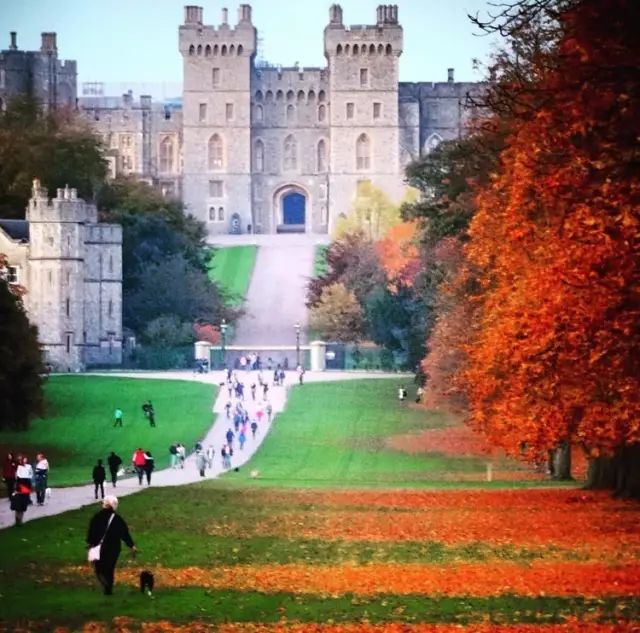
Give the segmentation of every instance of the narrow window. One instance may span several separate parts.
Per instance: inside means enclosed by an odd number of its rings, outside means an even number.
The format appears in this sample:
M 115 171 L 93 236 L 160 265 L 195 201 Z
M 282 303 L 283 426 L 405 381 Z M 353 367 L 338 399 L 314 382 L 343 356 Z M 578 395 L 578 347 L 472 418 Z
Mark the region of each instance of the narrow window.
M 216 211 L 215 207 L 209 207 L 209 221 L 216 221 Z
M 318 121 L 323 123 L 326 119 L 326 106 L 323 104 L 318 107 Z
M 209 182 L 209 196 L 213 198 L 223 198 L 223 181 L 219 180 L 213 180 Z
M 208 167 L 210 170 L 221 169 L 223 166 L 223 143 L 221 138 L 218 134 L 214 134 L 209 140 L 208 149 Z
M 287 121 L 291 123 L 294 119 L 295 113 L 295 107 L 292 105 L 288 105 L 286 111 Z
M 206 121 L 207 113 L 207 104 L 203 103 L 199 103 L 199 120 L 200 122 L 204 122 Z
M 254 168 L 256 172 L 261 173 L 264 171 L 264 144 L 261 140 L 257 140 L 255 144 L 254 164 Z
M 111 300 L 109 300 L 108 307 L 108 316 L 111 317 L 113 316 L 113 301 Z
M 218 218 L 217 218 L 219 222 L 223 222 L 224 220 L 224 209 L 223 207 L 219 207 L 218 210 Z
M 358 170 L 368 170 L 370 167 L 370 141 L 366 134 L 361 134 L 356 141 L 356 166 Z
M 174 154 L 173 141 L 171 137 L 166 137 L 162 139 L 160 146 L 160 172 L 173 172 L 173 158 Z
M 375 119 L 379 119 L 381 115 L 381 103 L 379 102 L 374 102 L 373 105 L 373 118 Z
M 70 299 L 68 298 L 66 298 L 65 305 L 66 316 L 69 317 L 70 315 Z
M 283 167 L 285 171 L 289 171 L 297 169 L 297 149 L 296 142 L 293 136 L 290 135 L 285 138 L 284 145 L 284 152 Z
M 354 117 L 355 107 L 354 103 L 350 102 L 346 104 L 346 118 L 349 119 L 353 119 Z
M 234 104 L 232 103 L 227 103 L 226 106 L 225 110 L 226 118 L 227 121 L 232 121 L 234 118 Z
M 67 332 L 66 337 L 66 354 L 70 354 L 72 343 L 72 334 Z
M 220 68 L 216 68 L 218 67 L 212 69 L 212 83 L 213 87 L 218 87 L 220 84 Z
M 360 71 L 360 83 L 361 87 L 365 87 L 368 86 L 369 80 L 369 76 L 368 69 L 366 68 L 361 68 Z
M 326 171 L 326 142 L 322 139 L 318 142 L 317 149 L 317 171 L 322 172 Z
M 263 106 L 259 104 L 257 104 L 254 108 L 254 120 L 257 122 L 262 122 L 264 117 Z

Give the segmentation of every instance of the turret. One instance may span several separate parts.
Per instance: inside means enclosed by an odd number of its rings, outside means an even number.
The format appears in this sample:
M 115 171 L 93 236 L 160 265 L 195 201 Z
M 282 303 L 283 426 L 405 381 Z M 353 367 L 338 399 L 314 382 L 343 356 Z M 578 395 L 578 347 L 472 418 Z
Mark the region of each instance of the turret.
M 55 32 L 43 32 L 41 35 L 41 52 L 51 54 L 57 54 L 57 36 Z
M 13 32 L 10 32 L 10 45 L 9 50 L 13 51 L 17 50 L 17 34 L 15 31 L 11 31 Z

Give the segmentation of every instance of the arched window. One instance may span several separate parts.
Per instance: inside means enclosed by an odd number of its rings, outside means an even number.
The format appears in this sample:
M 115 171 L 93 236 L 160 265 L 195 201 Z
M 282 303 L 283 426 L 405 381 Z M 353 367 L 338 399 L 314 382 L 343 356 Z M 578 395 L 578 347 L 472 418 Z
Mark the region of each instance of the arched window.
M 202 45 L 198 45 L 197 50 L 197 54 L 198 56 L 202 55 L 203 48 Z
M 208 43 L 205 48 L 205 57 L 210 57 L 212 52 L 211 46 Z
M 317 171 L 322 172 L 326 171 L 327 167 L 326 160 L 326 144 L 323 138 L 318 142 L 317 149 Z
M 257 122 L 262 122 L 264 117 L 263 110 L 263 106 L 259 104 L 258 104 L 254 106 L 254 120 Z
M 224 209 L 223 207 L 219 207 L 218 210 L 218 221 L 220 222 L 224 221 Z
M 221 48 L 221 54 L 222 56 L 226 56 L 227 54 L 227 47 L 225 43 Z
M 264 170 L 264 144 L 262 140 L 258 140 L 255 142 L 254 157 L 254 168 L 255 172 L 262 173 Z
M 213 48 L 213 52 L 214 56 L 217 56 L 219 53 L 219 45 L 217 44 L 215 44 Z
M 289 90 L 287 93 L 286 97 L 289 102 L 293 101 L 295 96 L 293 90 Z
M 346 44 L 344 50 L 345 54 L 348 55 L 349 55 L 350 51 L 350 45 L 348 44 Z
M 288 122 L 292 122 L 294 120 L 295 116 L 295 108 L 293 105 L 289 104 L 286 109 L 286 114 L 287 120 Z
M 237 54 L 238 56 L 242 55 L 243 51 L 243 47 L 240 43 L 237 48 Z
M 376 48 L 374 44 L 370 44 L 369 49 L 369 53 L 370 55 L 374 55 L 376 51 Z
M 356 142 L 356 166 L 357 170 L 366 170 L 370 169 L 371 160 L 370 157 L 370 142 L 368 136 L 363 133 L 358 138 Z
M 338 55 L 342 55 L 343 49 L 341 44 L 338 44 L 337 47 L 336 54 Z
M 195 54 L 195 47 L 194 45 L 190 45 L 189 50 L 189 55 L 192 56 Z
M 322 103 L 318 108 L 318 121 L 323 123 L 326 119 L 326 106 Z
M 278 102 L 282 102 L 284 98 L 284 94 L 282 90 L 277 90 L 276 95 L 276 101 Z
M 255 95 L 255 101 L 258 103 L 262 103 L 263 99 L 263 94 L 261 90 L 258 90 Z
M 315 92 L 312 90 L 310 90 L 308 94 L 307 100 L 308 104 L 313 105 L 315 101 Z
M 229 54 L 231 55 L 235 54 L 235 47 L 232 43 L 229 48 Z
M 163 138 L 160 144 L 159 161 L 160 172 L 169 173 L 174 171 L 173 163 L 174 149 L 173 140 L 168 136 Z
M 224 163 L 223 156 L 223 142 L 221 138 L 218 134 L 214 134 L 210 139 L 208 145 L 208 166 L 209 170 L 214 170 L 221 169 Z
M 299 104 L 303 103 L 305 100 L 305 94 L 303 90 L 299 90 L 297 96 L 297 100 Z
M 434 150 L 442 141 L 442 137 L 436 133 L 434 133 L 429 136 L 425 142 L 424 147 L 424 153 L 427 154 Z
M 377 52 L 380 56 L 381 55 L 384 53 L 384 47 L 382 43 L 381 43 L 378 45 Z
M 355 56 L 359 54 L 359 48 L 358 44 L 354 44 L 352 50 L 352 54 Z
M 318 94 L 318 102 L 321 103 L 325 102 L 326 98 L 326 94 L 324 90 L 320 90 Z
M 268 90 L 265 95 L 265 102 L 268 104 L 273 102 L 273 92 L 270 90 Z
M 385 51 L 386 55 L 391 55 L 392 53 L 392 46 L 391 44 L 387 44 Z
M 284 139 L 283 156 L 283 169 L 286 171 L 291 171 L 297 169 L 297 148 L 295 139 L 291 134 Z

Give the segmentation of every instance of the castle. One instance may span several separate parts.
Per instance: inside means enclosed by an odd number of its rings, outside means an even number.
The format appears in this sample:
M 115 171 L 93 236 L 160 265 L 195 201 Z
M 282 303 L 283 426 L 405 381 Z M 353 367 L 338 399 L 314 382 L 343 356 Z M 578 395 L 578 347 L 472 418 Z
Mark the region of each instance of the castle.
M 396 5 L 379 5 L 374 24 L 346 26 L 340 5 L 332 5 L 324 32 L 324 53 L 328 63 L 324 68 L 276 67 L 257 61 L 257 34 L 249 4 L 238 7 L 237 23 L 231 26 L 227 9 L 223 9 L 218 26 L 205 25 L 202 7 L 187 5 L 183 24 L 179 28 L 179 51 L 183 58 L 183 92 L 181 101 L 158 103 L 143 95 L 137 103 L 130 92 L 119 99 L 90 96 L 79 98 L 80 107 L 105 142 L 112 174 L 134 174 L 160 186 L 166 194 L 182 197 L 188 211 L 206 224 L 210 236 L 222 233 L 330 232 L 338 216 L 349 211 L 359 182 L 369 181 L 396 200 L 402 198 L 404 168 L 409 162 L 436 146 L 442 140 L 461 136 L 471 112 L 465 106 L 467 95 L 481 89 L 479 84 L 454 82 L 454 69 L 448 69 L 447 82 L 399 83 L 398 62 L 403 50 L 403 33 Z
M 77 371 L 89 365 L 119 365 L 122 361 L 122 231 L 121 225 L 98 223 L 96 207 L 77 198 L 75 189 L 59 189 L 55 198 L 50 201 L 47 191 L 35 180 L 32 195 L 26 213 L 26 220 L 0 220 L 0 252 L 8 256 L 9 268 L 4 273 L 8 282 L 22 285 L 28 289 L 23 301 L 30 320 L 37 325 L 46 363 L 55 371 Z

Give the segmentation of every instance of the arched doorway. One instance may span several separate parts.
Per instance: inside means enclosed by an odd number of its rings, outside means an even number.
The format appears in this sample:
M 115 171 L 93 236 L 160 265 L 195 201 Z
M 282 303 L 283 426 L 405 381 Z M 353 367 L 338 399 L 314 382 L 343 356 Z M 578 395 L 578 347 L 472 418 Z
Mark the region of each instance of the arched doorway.
M 296 191 L 292 191 L 282 196 L 282 210 L 283 224 L 288 226 L 293 225 L 300 225 L 304 226 L 305 222 L 306 200 L 304 195 Z
M 288 184 L 276 190 L 274 194 L 274 210 L 276 229 L 277 233 L 304 233 L 306 230 L 307 218 L 307 209 L 309 202 L 309 196 L 304 188 L 295 184 Z

